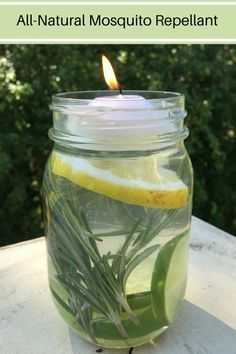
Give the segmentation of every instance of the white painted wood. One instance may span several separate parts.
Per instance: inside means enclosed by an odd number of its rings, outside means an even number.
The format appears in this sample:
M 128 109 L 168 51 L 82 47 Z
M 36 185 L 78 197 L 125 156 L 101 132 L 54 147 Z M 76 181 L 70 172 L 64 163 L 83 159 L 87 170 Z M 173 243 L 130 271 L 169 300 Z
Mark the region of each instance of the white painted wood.
M 147 345 L 134 349 L 133 354 L 236 354 L 236 238 L 194 217 L 191 232 L 189 276 L 186 297 L 181 312 L 173 325 L 152 344 Z M 87 343 L 71 332 L 57 313 L 50 297 L 47 280 L 45 239 L 41 238 L 36 240 L 1 248 L 0 253 L 0 354 L 95 354 L 96 347 Z M 114 350 L 104 349 L 102 354 L 126 354 L 128 350 Z

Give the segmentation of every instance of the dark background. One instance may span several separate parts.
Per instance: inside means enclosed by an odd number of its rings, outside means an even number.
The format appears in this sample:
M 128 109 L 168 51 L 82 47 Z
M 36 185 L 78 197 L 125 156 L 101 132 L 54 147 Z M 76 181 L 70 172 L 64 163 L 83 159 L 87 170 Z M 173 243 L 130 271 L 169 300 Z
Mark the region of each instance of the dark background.
M 44 235 L 42 219 L 40 192 L 44 167 L 52 145 L 47 136 L 47 132 L 52 123 L 51 113 L 48 107 L 51 94 L 62 91 L 107 89 L 100 71 L 100 55 L 105 52 L 112 61 L 124 89 L 163 90 L 177 91 L 186 94 L 186 107 L 188 111 L 186 122 L 191 134 L 186 143 L 195 171 L 195 185 L 193 214 L 231 233 L 236 233 L 236 167 L 235 160 L 236 82 L 236 45 L 230 45 L 108 45 L 0 45 L 0 222 L 1 237 L 0 246 Z

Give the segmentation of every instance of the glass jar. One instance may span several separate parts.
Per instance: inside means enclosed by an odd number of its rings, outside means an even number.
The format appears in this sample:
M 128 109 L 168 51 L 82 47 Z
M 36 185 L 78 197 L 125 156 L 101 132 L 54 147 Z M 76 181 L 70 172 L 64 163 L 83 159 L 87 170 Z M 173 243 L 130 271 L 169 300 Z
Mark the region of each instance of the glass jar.
M 184 108 L 184 96 L 177 93 L 146 91 L 125 91 L 121 97 L 115 92 L 79 92 L 53 95 L 51 108 L 53 112 L 53 127 L 49 132 L 49 136 L 54 142 L 54 147 L 47 164 L 44 176 L 43 193 L 45 208 L 45 223 L 48 258 L 49 283 L 53 299 L 57 309 L 69 326 L 87 340 L 104 347 L 121 348 L 140 345 L 152 340 L 165 330 L 173 321 L 185 292 L 187 275 L 188 247 L 192 202 L 192 166 L 183 142 L 189 131 L 183 124 L 183 119 L 186 115 Z

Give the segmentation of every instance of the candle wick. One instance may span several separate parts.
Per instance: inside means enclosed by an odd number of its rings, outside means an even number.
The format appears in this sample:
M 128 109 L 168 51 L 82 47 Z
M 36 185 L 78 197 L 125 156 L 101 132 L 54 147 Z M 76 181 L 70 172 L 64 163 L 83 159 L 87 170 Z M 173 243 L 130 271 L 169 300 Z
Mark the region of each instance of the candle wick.
M 121 96 L 122 94 L 122 89 L 123 88 L 119 87 L 119 92 Z

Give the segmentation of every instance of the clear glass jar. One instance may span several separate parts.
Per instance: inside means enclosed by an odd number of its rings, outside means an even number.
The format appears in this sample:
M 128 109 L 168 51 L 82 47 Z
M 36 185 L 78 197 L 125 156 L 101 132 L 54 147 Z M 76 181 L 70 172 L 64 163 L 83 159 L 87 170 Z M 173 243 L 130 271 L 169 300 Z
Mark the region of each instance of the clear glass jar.
M 125 91 L 122 97 L 111 91 L 105 92 L 79 92 L 54 95 L 51 107 L 53 111 L 53 127 L 48 134 L 55 143 L 44 174 L 43 195 L 45 207 L 45 222 L 48 257 L 48 268 L 50 288 L 56 308 L 67 323 L 84 338 L 100 346 L 121 348 L 140 345 L 152 340 L 166 329 L 173 321 L 185 292 L 187 275 L 188 245 L 192 203 L 192 166 L 183 142 L 189 131 L 183 124 L 183 119 L 186 115 L 184 108 L 184 98 L 181 94 L 167 92 L 133 91 Z

